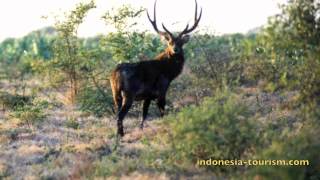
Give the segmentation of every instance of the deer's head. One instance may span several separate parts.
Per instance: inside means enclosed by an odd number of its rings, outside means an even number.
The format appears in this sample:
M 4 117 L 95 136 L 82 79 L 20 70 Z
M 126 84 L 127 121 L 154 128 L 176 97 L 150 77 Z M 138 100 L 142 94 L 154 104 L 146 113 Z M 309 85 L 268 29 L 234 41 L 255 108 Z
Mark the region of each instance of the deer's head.
M 154 29 L 158 34 L 166 40 L 167 44 L 167 49 L 171 52 L 169 53 L 174 54 L 181 53 L 183 45 L 189 41 L 190 37 L 189 33 L 190 33 L 195 30 L 198 25 L 202 15 L 202 10 L 201 8 L 199 16 L 198 13 L 197 1 L 195 0 L 195 12 L 194 23 L 192 27 L 190 28 L 189 29 L 189 25 L 190 24 L 186 25 L 185 29 L 176 36 L 167 29 L 163 23 L 162 24 L 164 31 L 160 31 L 157 26 L 156 19 L 156 6 L 157 0 L 156 0 L 154 4 L 154 20 L 151 20 L 151 19 L 148 12 L 147 13 L 148 18 Z

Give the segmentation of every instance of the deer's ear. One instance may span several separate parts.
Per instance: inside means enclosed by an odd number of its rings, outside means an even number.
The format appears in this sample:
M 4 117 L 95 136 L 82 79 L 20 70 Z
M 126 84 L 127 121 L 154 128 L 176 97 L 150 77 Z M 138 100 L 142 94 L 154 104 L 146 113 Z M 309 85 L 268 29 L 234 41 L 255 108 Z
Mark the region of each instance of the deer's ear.
M 190 35 L 184 35 L 182 38 L 183 43 L 187 43 L 189 41 L 190 37 Z

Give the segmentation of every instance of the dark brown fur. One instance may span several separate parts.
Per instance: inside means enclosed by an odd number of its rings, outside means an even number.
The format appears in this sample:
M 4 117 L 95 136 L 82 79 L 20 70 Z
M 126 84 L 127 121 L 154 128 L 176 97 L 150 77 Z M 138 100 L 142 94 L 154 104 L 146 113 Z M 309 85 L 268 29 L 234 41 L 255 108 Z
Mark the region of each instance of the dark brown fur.
M 166 55 L 162 57 L 154 60 L 144 61 L 137 63 L 126 63 L 118 65 L 112 73 L 111 80 L 111 85 L 115 104 L 118 109 L 118 122 L 119 134 L 123 135 L 122 121 L 125 115 L 128 111 L 132 104 L 134 100 L 144 100 L 143 111 L 143 119 L 141 123 L 141 128 L 143 128 L 143 123 L 147 115 L 148 107 L 151 101 L 157 99 L 157 104 L 162 116 L 164 115 L 164 109 L 165 103 L 166 93 L 171 81 L 180 74 L 183 68 L 184 62 L 184 58 L 183 53 L 171 55 Z
M 159 32 L 156 26 L 156 22 L 151 20 L 148 14 L 148 17 L 157 32 L 166 39 L 168 46 L 165 51 L 152 60 L 135 63 L 127 63 L 119 64 L 112 73 L 110 80 L 115 106 L 117 107 L 117 118 L 118 134 L 122 136 L 124 135 L 123 126 L 123 120 L 134 100 L 139 101 L 143 100 L 143 113 L 141 125 L 143 129 L 143 124 L 147 116 L 149 106 L 152 100 L 156 100 L 161 116 L 164 115 L 166 100 L 166 93 L 172 80 L 176 78 L 182 71 L 185 59 L 184 58 L 183 46 L 189 39 L 189 35 L 183 33 L 189 33 L 196 27 L 201 17 L 201 13 L 199 19 L 196 18 L 196 24 L 190 29 L 188 29 L 188 25 L 185 30 L 176 37 L 175 37 L 163 26 L 167 32 Z

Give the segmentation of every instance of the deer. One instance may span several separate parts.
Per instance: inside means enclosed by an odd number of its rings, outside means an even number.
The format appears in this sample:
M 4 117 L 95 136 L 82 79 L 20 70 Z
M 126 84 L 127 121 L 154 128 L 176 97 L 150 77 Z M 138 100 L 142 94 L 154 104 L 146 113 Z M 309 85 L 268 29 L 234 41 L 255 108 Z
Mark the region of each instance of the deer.
M 163 117 L 165 113 L 166 98 L 166 94 L 171 82 L 182 72 L 185 61 L 183 46 L 189 41 L 190 37 L 189 33 L 190 33 L 196 29 L 200 21 L 202 14 L 202 7 L 198 15 L 198 5 L 196 0 L 195 1 L 195 12 L 194 23 L 189 29 L 189 24 L 176 36 L 166 28 L 166 27 L 162 22 L 162 27 L 164 31 L 160 31 L 157 26 L 156 15 L 156 8 L 157 0 L 154 3 L 154 9 L 153 20 L 151 19 L 148 10 L 147 15 L 148 19 L 156 33 L 165 40 L 167 44 L 167 48 L 153 59 L 134 63 L 124 63 L 117 65 L 115 69 L 111 73 L 110 81 L 113 99 L 116 111 L 117 129 L 117 134 L 123 137 L 124 135 L 123 124 L 123 120 L 131 107 L 134 101 L 143 101 L 142 106 L 142 118 L 140 128 L 143 129 L 145 121 L 147 117 L 148 111 L 151 101 L 155 100 L 160 113 L 160 117 Z

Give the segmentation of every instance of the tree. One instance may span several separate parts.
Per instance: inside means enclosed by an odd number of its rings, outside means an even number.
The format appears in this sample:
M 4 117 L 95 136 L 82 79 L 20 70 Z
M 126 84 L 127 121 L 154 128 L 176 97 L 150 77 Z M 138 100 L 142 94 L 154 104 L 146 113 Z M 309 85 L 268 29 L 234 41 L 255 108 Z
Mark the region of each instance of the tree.
M 279 75 L 277 79 L 288 83 L 283 83 L 290 87 L 299 90 L 303 102 L 311 103 L 310 102 L 320 103 L 319 95 L 320 93 L 320 72 L 320 45 L 320 3 L 316 0 L 291 0 L 286 4 L 281 6 L 283 11 L 279 14 L 271 18 L 267 27 L 263 32 L 263 33 L 260 37 L 260 43 L 265 49 L 266 54 L 269 58 L 274 68 Z
M 137 20 L 145 10 L 141 8 L 136 9 L 128 5 L 125 5 L 117 9 L 113 9 L 110 11 L 106 12 L 104 16 L 102 17 L 105 21 L 107 25 L 109 25 L 115 29 L 115 31 L 108 34 L 105 38 L 103 46 L 107 46 L 112 55 L 113 60 L 117 63 L 119 62 L 128 61 L 135 62 L 133 61 L 145 60 L 151 58 L 159 49 L 157 48 L 161 47 L 159 39 L 147 34 L 145 31 L 139 32 L 137 28 Z
M 95 6 L 94 0 L 86 4 L 82 3 L 78 4 L 76 8 L 67 15 L 64 20 L 56 20 L 55 27 L 58 33 L 57 39 L 54 43 L 54 49 L 53 47 L 54 55 L 54 59 L 48 62 L 48 66 L 54 73 L 58 72 L 63 74 L 64 78 L 69 84 L 70 96 L 71 103 L 74 104 L 75 102 L 75 98 L 78 93 L 79 89 L 79 82 L 82 72 L 83 67 L 84 67 L 88 60 L 86 56 L 85 52 L 81 51 L 81 46 L 77 37 L 77 31 L 80 24 L 82 23 L 89 10 L 96 7 Z

